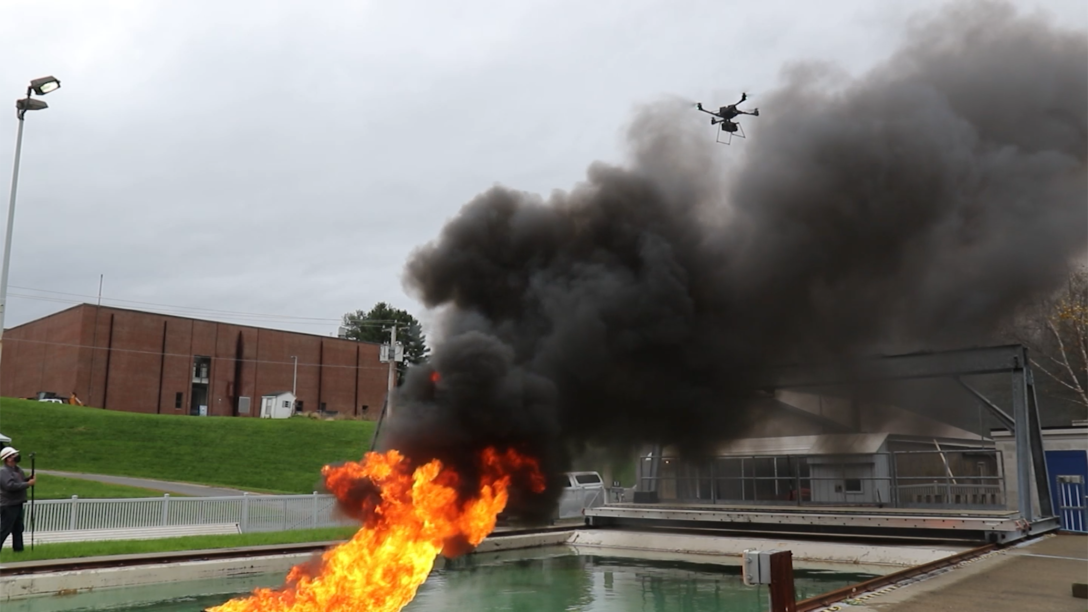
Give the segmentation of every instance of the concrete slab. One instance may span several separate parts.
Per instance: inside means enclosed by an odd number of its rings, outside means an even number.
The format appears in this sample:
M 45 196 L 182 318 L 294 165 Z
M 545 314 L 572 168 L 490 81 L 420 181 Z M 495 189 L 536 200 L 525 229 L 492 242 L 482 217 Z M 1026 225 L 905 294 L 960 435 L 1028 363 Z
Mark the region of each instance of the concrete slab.
M 1071 589 L 1073 582 L 1083 582 L 1088 575 L 1088 536 L 1074 535 L 1051 535 L 984 557 L 975 562 L 914 583 L 888 590 L 878 595 L 863 596 L 831 609 L 845 609 L 854 612 L 1026 612 L 1084 612 L 1088 606 L 1084 600 L 1073 598 Z

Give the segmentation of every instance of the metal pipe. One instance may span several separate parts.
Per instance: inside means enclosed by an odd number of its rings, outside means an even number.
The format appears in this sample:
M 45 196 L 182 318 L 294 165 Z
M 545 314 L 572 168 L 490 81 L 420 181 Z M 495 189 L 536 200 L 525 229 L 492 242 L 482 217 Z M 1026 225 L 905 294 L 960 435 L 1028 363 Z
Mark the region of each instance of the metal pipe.
M 997 549 L 997 544 L 988 544 L 967 551 L 865 581 L 797 602 L 796 607 L 797 612 L 807 612 L 827 607 L 836 602 L 867 592 L 872 592 L 884 586 L 892 584 L 945 567 L 953 565 L 982 555 Z
M 2 271 L 0 275 L 0 357 L 2 357 L 2 342 L 4 326 L 4 320 L 6 309 L 9 272 L 13 227 L 21 152 L 25 121 L 22 110 L 18 114 L 18 123 L 12 175 L 7 215 L 5 244 L 3 256 Z

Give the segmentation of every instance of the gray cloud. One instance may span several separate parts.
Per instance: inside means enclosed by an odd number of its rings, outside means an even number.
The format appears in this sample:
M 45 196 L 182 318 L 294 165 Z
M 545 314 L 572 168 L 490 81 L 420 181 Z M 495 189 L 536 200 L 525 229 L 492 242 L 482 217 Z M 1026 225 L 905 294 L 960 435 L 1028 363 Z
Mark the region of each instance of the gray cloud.
M 280 322 L 279 326 L 328 334 L 339 314 L 383 300 L 418 308 L 399 283 L 410 250 L 432 238 L 464 202 L 496 182 L 535 192 L 571 186 L 594 159 L 618 160 L 633 107 L 669 94 L 715 103 L 741 90 L 770 91 L 784 62 L 800 58 L 835 61 L 854 73 L 885 57 L 898 42 L 906 10 L 858 0 L 807 7 L 781 0 L 761 3 L 667 2 L 382 3 L 328 2 L 321 5 L 211 2 L 161 3 L 97 2 L 5 3 L 0 14 L 0 89 L 16 98 L 29 78 L 56 73 L 65 86 L 47 99 L 52 109 L 28 117 L 10 284 L 90 296 L 104 272 L 107 297 L 196 307 L 330 319 L 326 323 Z M 11 297 L 6 323 L 13 326 L 63 307 L 62 303 Z M 1079 1 L 1045 3 L 1067 24 L 1084 30 L 1087 21 Z M 0 147 L 0 183 L 6 187 L 11 145 Z M 0 145 L 14 139 L 15 120 L 0 118 Z M 726 152 L 707 144 L 707 156 L 744 156 L 743 146 Z M 928 0 L 911 7 L 940 5 Z

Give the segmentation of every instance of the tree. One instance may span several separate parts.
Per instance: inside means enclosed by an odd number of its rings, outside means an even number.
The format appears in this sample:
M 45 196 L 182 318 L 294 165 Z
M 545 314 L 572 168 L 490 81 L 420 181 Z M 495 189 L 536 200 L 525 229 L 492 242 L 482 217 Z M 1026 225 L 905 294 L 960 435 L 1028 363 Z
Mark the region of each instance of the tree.
M 398 342 L 403 343 L 405 361 L 397 364 L 398 372 L 398 385 L 402 383 L 408 366 L 424 363 L 429 354 L 425 336 L 417 319 L 405 310 L 394 308 L 384 302 L 379 302 L 367 312 L 360 310 L 345 314 L 342 319 L 342 325 L 347 329 L 346 336 L 352 340 L 381 343 L 388 343 L 390 338 L 389 328 L 396 322 Z
M 1083 418 L 1088 406 L 1088 268 L 1081 267 L 1071 271 L 1068 281 L 1060 291 L 1037 302 L 1021 314 L 1016 326 L 1015 338 L 1029 347 L 1032 365 L 1037 373 L 1036 382 L 1041 384 L 1041 388 L 1050 387 L 1052 392 L 1046 394 L 1065 403 L 1077 405 L 1077 409 L 1068 413 Z

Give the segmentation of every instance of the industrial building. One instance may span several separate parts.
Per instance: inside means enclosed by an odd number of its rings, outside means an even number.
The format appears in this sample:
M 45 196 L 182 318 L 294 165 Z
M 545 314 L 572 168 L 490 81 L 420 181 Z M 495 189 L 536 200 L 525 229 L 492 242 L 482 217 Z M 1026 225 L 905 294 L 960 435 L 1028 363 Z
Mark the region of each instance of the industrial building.
M 1082 423 L 1043 432 L 1028 348 L 1018 344 L 860 358 L 849 362 L 785 366 L 750 371 L 750 383 L 762 393 L 751 399 L 763 417 L 757 426 L 732 437 L 724 434 L 719 446 L 693 453 L 655 443 L 640 455 L 631 503 L 621 502 L 584 510 L 588 526 L 686 528 L 760 531 L 770 533 L 945 538 L 1001 544 L 1056 530 L 1085 531 L 1088 524 L 1085 488 L 1088 471 Z M 1005 429 L 973 434 L 946 422 L 952 415 L 937 412 L 934 417 L 841 391 L 867 384 L 944 379 L 959 387 L 963 396 Z M 992 383 L 1007 381 L 1012 394 L 1000 406 L 977 388 L 974 377 L 989 377 Z
M 727 440 L 716 446 L 711 456 L 693 460 L 683 458 L 677 449 L 664 448 L 655 483 L 649 481 L 653 456 L 642 457 L 639 475 L 648 490 L 654 484 L 659 498 L 696 503 L 773 503 L 856 504 L 923 508 L 952 504 L 958 507 L 1004 507 L 1006 503 L 998 458 L 992 440 L 895 406 L 880 404 L 859 404 L 843 399 L 793 391 L 779 391 L 773 399 L 761 401 L 757 408 L 765 418 L 743 437 Z M 866 425 L 895 423 L 895 434 Z
M 388 366 L 379 360 L 381 345 L 326 336 L 239 325 L 112 307 L 81 304 L 5 331 L 0 369 L 0 396 L 30 398 L 76 394 L 86 406 L 123 411 L 164 414 L 261 417 L 265 396 L 291 397 L 291 412 L 319 412 L 377 419 L 384 401 L 388 382 Z M 284 416 L 279 410 L 264 416 Z

